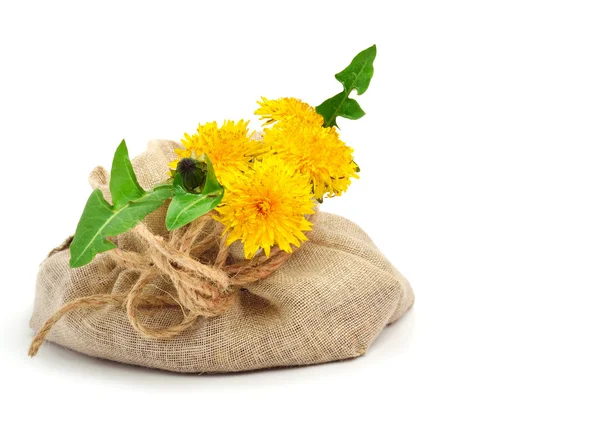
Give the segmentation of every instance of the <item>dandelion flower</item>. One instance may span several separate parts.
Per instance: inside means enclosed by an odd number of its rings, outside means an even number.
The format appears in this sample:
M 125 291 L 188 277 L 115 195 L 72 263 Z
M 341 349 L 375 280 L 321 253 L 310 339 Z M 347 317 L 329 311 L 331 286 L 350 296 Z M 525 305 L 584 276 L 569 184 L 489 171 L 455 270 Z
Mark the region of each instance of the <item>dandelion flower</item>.
M 347 190 L 351 182 L 349 178 L 358 178 L 358 167 L 353 159 L 353 149 L 348 146 L 340 139 L 337 131 L 334 127 L 326 128 L 294 119 L 280 122 L 265 131 L 264 140 L 265 146 L 269 147 L 272 153 L 299 170 L 303 174 L 308 175 L 312 184 L 315 198 L 321 201 L 325 195 L 329 197 L 340 195 Z
M 179 158 L 170 164 L 171 169 L 176 169 L 178 162 L 184 158 L 200 159 L 204 153 L 211 159 L 217 177 L 222 184 L 226 184 L 228 180 L 236 178 L 238 174 L 247 171 L 253 158 L 262 153 L 263 143 L 250 138 L 248 130 L 248 121 L 241 120 L 236 123 L 228 120 L 220 127 L 214 122 L 199 125 L 195 134 L 185 133 L 182 140 L 183 148 L 174 150 Z
M 268 258 L 272 246 L 277 245 L 282 251 L 292 252 L 291 245 L 298 246 L 308 239 L 303 232 L 310 230 L 312 225 L 305 216 L 313 213 L 314 202 L 308 177 L 297 172 L 295 168 L 276 156 L 270 155 L 255 161 L 251 169 L 230 182 L 221 205 L 216 209 L 218 213 L 215 218 L 225 225 L 228 245 L 240 239 L 244 246 L 245 257 L 251 259 L 261 247 Z
M 275 100 L 269 100 L 262 96 L 262 101 L 258 101 L 259 109 L 255 111 L 255 114 L 260 116 L 261 120 L 267 119 L 262 125 L 268 125 L 280 121 L 284 121 L 294 119 L 310 124 L 318 126 L 322 126 L 324 121 L 322 116 L 316 112 L 315 108 L 304 102 L 295 98 L 282 98 Z

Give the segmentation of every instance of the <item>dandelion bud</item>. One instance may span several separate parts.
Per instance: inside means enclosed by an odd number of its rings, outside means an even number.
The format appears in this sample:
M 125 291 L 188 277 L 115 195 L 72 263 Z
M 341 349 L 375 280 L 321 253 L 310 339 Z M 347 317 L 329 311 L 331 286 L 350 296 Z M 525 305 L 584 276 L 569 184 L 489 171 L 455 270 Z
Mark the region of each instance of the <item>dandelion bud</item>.
M 192 192 L 200 192 L 202 189 L 206 179 L 206 163 L 190 158 L 182 158 L 177 165 L 176 172 L 180 174 L 182 177 L 183 184 L 187 191 Z

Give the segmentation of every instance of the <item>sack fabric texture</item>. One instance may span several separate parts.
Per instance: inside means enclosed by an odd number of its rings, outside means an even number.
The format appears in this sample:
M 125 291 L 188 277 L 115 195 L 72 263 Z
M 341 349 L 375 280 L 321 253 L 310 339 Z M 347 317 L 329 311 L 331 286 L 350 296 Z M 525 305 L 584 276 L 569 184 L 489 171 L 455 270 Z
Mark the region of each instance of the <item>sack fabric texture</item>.
M 349 220 L 319 211 L 311 219 L 315 227 L 308 233 L 309 241 L 296 250 L 288 261 L 270 276 L 238 290 L 233 305 L 221 316 L 198 319 L 193 326 L 169 340 L 145 338 L 132 327 L 123 308 L 106 305 L 99 309 L 77 309 L 66 315 L 52 328 L 48 340 L 81 353 L 124 363 L 185 373 L 224 373 L 276 367 L 315 364 L 362 356 L 386 325 L 396 322 L 414 303 L 414 294 L 408 282 L 379 251 L 365 232 Z M 122 294 L 128 292 L 139 276 L 138 272 L 120 267 L 105 253 L 98 255 L 89 265 L 74 269 L 69 268 L 69 248 L 51 254 L 41 265 L 37 279 L 34 309 L 30 324 L 36 331 L 63 305 L 77 298 L 102 293 Z M 150 142 L 146 152 L 131 161 L 141 185 L 147 189 L 164 180 L 168 163 L 173 159 L 173 149 L 181 146 L 176 142 L 155 140 Z M 145 316 L 147 325 L 158 328 L 170 326 L 182 320 L 182 311 L 174 306 L 153 310 Z M 161 208 L 147 217 L 145 223 L 156 235 L 169 236 L 164 224 L 166 208 Z M 92 187 L 101 189 L 109 202 L 108 173 L 100 166 L 89 175 Z M 137 244 L 135 233 L 126 233 L 117 239 L 117 245 L 134 251 Z M 173 286 L 165 279 L 158 279 L 148 286 L 148 293 L 155 291 L 169 293 Z

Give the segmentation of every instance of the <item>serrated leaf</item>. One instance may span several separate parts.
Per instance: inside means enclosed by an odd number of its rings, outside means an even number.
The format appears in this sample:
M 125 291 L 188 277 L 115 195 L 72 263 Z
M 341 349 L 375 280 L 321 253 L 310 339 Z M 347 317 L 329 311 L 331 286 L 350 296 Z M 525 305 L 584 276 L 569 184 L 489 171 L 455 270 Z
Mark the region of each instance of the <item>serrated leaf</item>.
M 365 115 L 365 113 L 356 100 L 349 98 L 345 92 L 343 92 L 325 101 L 315 109 L 321 114 L 324 113 L 335 114 L 339 116 L 353 120 L 358 119 Z M 330 126 L 337 126 L 337 124 L 334 117 L 334 120 Z
M 374 72 L 373 62 L 376 56 L 376 46 L 372 45 L 355 56 L 349 66 L 342 71 L 335 75 L 336 79 L 341 82 L 344 88 L 343 92 L 325 101 L 316 107 L 316 111 L 324 117 L 324 127 L 338 126 L 336 119 L 338 116 L 355 120 L 365 115 L 365 113 L 359 105 L 357 101 L 349 98 L 349 94 L 355 89 L 358 95 L 363 94 L 368 88 Z
M 224 195 L 224 189 L 217 180 L 212 164 L 207 157 L 207 172 L 205 184 L 201 193 L 197 194 L 191 193 L 186 190 L 180 173 L 176 174 L 173 183 L 174 196 L 169 206 L 166 217 L 166 225 L 168 230 L 174 230 L 183 226 L 214 209 L 221 201 Z
M 77 227 L 70 249 L 71 256 L 70 263 L 71 268 L 83 266 L 90 262 L 99 253 L 112 249 L 116 246 L 106 238 L 116 236 L 130 230 L 147 215 L 161 206 L 172 194 L 172 187 L 168 185 L 161 185 L 148 192 L 142 190 L 132 169 L 125 143 L 123 141 L 116 151 L 111 172 L 110 190 L 114 205 L 110 205 L 104 198 L 101 191 L 97 189 L 92 192 L 87 202 Z M 119 183 L 113 182 L 114 177 Z

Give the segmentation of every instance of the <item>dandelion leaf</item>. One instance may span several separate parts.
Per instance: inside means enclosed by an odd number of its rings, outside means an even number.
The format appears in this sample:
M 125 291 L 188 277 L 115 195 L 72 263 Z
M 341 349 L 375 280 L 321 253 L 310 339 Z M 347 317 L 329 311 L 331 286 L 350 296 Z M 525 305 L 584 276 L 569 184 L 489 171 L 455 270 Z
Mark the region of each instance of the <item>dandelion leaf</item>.
M 316 111 L 323 116 L 324 122 L 323 127 L 337 126 L 337 117 L 342 117 L 354 120 L 361 118 L 365 113 L 356 100 L 349 97 L 352 90 L 356 90 L 358 95 L 362 95 L 368 88 L 374 72 L 373 62 L 376 56 L 376 46 L 374 45 L 357 54 L 350 64 L 342 71 L 335 75 L 336 79 L 343 84 L 344 91 L 326 100 L 316 107 Z
M 74 268 L 86 265 L 99 253 L 113 249 L 116 245 L 106 238 L 119 235 L 131 229 L 150 213 L 160 207 L 172 194 L 171 185 L 160 185 L 149 191 L 145 191 L 139 184 L 132 167 L 124 140 L 116 150 L 112 164 L 111 173 L 110 189 L 113 205 L 107 202 L 99 189 L 94 190 L 90 196 L 83 211 L 70 247 L 71 258 L 70 266 Z

